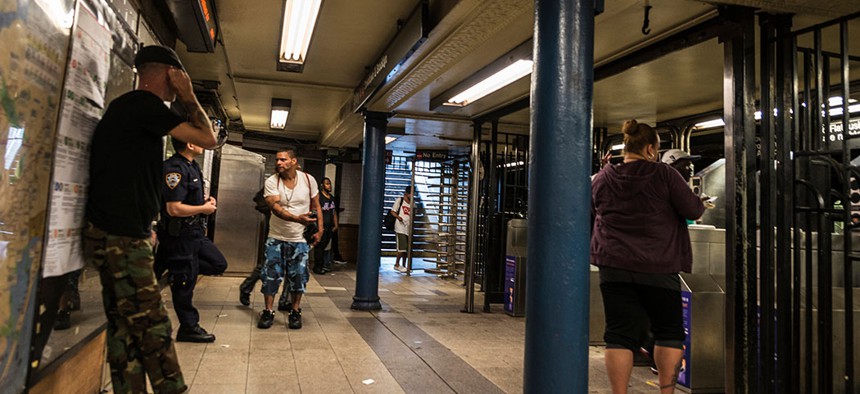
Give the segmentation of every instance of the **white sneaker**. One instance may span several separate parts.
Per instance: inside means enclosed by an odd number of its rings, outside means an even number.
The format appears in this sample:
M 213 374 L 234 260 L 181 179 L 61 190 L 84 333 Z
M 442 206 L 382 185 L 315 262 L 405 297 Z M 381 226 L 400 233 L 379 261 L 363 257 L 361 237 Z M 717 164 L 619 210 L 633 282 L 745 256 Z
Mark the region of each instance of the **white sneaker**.
M 396 266 L 395 265 L 394 269 L 400 272 L 404 272 L 405 274 L 406 270 L 406 267 Z

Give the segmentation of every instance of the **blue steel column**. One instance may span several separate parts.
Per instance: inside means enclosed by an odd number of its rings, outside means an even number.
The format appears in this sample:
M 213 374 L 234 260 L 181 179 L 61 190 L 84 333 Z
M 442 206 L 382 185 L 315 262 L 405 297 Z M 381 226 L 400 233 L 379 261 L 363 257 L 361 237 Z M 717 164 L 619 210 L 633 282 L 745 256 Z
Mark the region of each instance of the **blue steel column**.
M 589 277 L 590 238 L 592 105 L 593 81 L 594 0 L 535 0 L 534 71 L 532 76 L 528 243 L 524 391 L 528 393 L 586 393 L 588 389 Z
M 380 250 L 382 238 L 382 218 L 380 214 L 383 207 L 385 160 L 385 137 L 389 113 L 369 112 L 364 113 L 365 120 L 363 158 L 363 170 L 357 271 L 356 280 L 356 290 L 351 308 L 359 310 L 381 310 L 378 293 L 378 279 L 381 255 Z

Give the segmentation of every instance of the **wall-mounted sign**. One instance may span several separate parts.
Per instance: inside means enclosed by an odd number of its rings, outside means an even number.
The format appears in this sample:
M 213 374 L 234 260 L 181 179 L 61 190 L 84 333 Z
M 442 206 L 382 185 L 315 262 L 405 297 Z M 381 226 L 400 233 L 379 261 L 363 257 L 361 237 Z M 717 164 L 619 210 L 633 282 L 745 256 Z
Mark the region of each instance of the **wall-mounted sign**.
M 427 38 L 429 31 L 429 25 L 428 21 L 429 9 L 428 2 L 422 0 L 376 62 L 374 64 L 355 90 L 353 97 L 352 108 L 353 112 L 360 112 L 368 101 L 382 87 L 397 75 L 401 67 Z
M 828 138 L 830 142 L 842 141 L 843 137 L 843 123 L 840 119 L 839 121 L 833 122 L 830 123 L 829 128 Z M 860 136 L 860 119 L 849 119 L 848 130 L 848 138 L 855 138 Z
M 56 277 L 84 267 L 84 260 L 81 248 L 81 231 L 85 225 L 84 214 L 87 197 L 86 190 L 89 180 L 88 172 L 90 143 L 93 133 L 105 106 L 106 83 L 110 76 L 112 32 L 107 25 L 102 25 L 97 16 L 84 7 L 80 7 L 76 21 L 64 92 L 57 129 L 57 142 L 55 148 L 46 241 L 42 272 L 43 277 Z
M 416 160 L 435 161 L 443 161 L 453 158 L 447 151 L 416 151 Z

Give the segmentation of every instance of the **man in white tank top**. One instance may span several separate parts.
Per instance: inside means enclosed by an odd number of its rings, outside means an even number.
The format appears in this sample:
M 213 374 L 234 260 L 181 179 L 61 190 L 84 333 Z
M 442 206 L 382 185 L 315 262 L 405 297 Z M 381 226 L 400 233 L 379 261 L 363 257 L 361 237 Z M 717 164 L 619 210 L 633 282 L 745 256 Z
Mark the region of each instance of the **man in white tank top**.
M 288 147 L 276 154 L 276 173 L 265 181 L 264 195 L 266 202 L 271 208 L 268 237 L 265 244 L 265 263 L 261 271 L 262 287 L 266 305 L 260 316 L 257 328 L 266 329 L 272 326 L 274 319 L 273 302 L 282 281 L 286 277 L 291 300 L 291 308 L 288 320 L 290 329 L 298 329 L 302 326 L 300 305 L 302 296 L 305 290 L 308 253 L 311 247 L 320 240 L 323 230 L 323 219 L 318 197 L 318 188 L 316 180 L 308 174 L 298 170 L 295 148 Z M 313 236 L 312 245 L 308 244 L 304 237 L 306 225 L 317 223 L 317 233 Z

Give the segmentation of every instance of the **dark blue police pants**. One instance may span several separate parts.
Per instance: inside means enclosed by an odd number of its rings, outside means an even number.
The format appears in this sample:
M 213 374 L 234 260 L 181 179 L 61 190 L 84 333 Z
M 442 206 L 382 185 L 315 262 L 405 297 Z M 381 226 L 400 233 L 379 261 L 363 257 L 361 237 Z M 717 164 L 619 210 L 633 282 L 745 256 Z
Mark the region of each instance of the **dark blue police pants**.
M 226 258 L 208 238 L 200 234 L 184 234 L 179 237 L 160 237 L 160 243 L 157 260 L 162 260 L 169 273 L 173 305 L 181 327 L 195 327 L 199 322 L 199 312 L 193 305 L 193 295 L 198 275 L 220 275 L 226 270 L 227 266 Z

